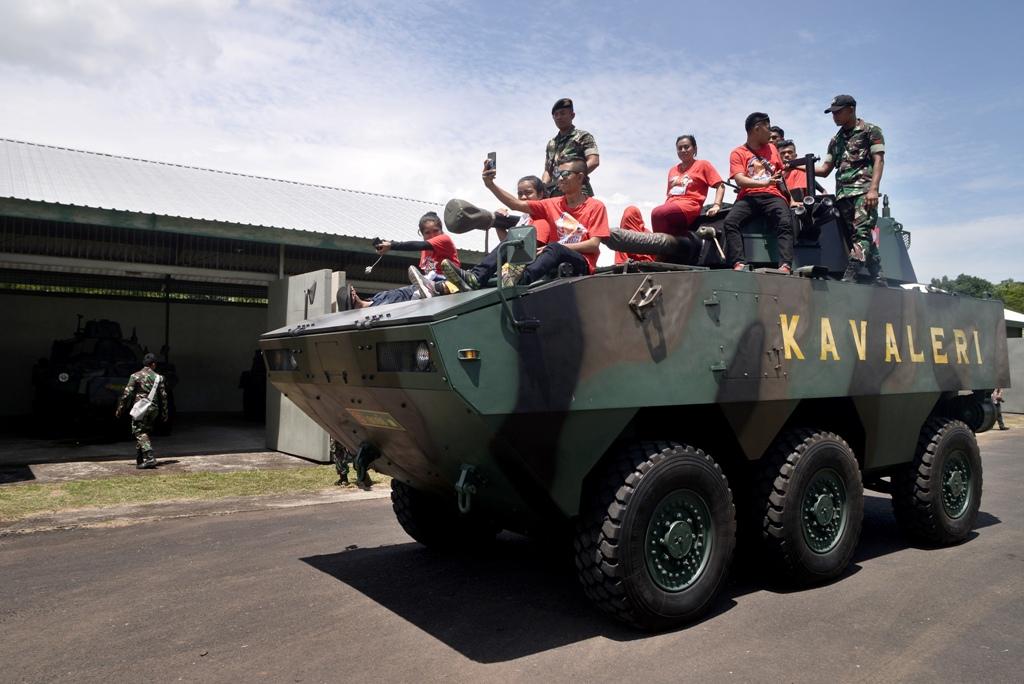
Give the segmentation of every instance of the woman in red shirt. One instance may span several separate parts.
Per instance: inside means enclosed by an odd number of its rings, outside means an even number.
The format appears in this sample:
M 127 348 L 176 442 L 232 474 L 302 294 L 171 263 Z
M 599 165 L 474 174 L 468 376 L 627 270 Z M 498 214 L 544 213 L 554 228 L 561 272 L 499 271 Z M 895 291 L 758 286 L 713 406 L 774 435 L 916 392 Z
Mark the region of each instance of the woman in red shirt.
M 699 216 L 709 188 L 716 188 L 716 193 L 714 202 L 707 212 L 707 216 L 714 216 L 720 210 L 724 195 L 725 188 L 723 180 L 710 162 L 696 158 L 697 146 L 695 137 L 691 134 L 683 134 L 676 139 L 676 148 L 680 162 L 669 169 L 668 174 L 665 203 L 653 209 L 651 215 L 653 232 L 679 236 L 688 231 Z

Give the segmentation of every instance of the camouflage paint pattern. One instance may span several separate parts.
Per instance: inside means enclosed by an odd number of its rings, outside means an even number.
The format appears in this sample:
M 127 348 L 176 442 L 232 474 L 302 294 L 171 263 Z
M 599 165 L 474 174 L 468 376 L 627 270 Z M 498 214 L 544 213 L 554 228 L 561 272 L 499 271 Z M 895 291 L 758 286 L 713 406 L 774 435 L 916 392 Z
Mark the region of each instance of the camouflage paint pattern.
M 479 481 L 474 503 L 494 513 L 513 530 L 576 514 L 586 476 L 617 439 L 673 439 L 707 448 L 718 460 L 757 460 L 785 426 L 797 423 L 838 431 L 853 447 L 866 473 L 911 460 L 921 424 L 942 400 L 958 391 L 1007 386 L 1009 379 L 1004 322 L 1000 302 L 825 280 L 719 270 L 691 270 L 638 274 L 607 274 L 559 280 L 508 293 L 515 317 L 540 320 L 535 332 L 516 331 L 493 288 L 383 307 L 370 314 L 355 311 L 332 314 L 263 336 L 262 350 L 290 350 L 298 362 L 296 370 L 278 370 L 268 361 L 269 380 L 350 451 L 366 439 L 383 453 L 372 467 L 419 488 L 451 494 L 463 464 L 475 466 Z M 396 342 L 426 342 L 434 368 L 426 372 L 381 372 L 377 357 Z M 627 303 L 646 278 L 663 289 L 642 321 Z M 457 350 L 477 350 L 478 360 L 459 360 Z

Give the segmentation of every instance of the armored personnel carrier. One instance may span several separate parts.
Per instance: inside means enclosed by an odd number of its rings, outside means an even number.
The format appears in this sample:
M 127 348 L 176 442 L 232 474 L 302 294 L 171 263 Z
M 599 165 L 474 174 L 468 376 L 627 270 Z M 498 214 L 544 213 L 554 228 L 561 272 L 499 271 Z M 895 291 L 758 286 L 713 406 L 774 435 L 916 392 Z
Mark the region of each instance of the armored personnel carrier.
M 130 338 L 124 338 L 119 322 L 105 319 L 83 321 L 80 315 L 73 337 L 53 341 L 49 358 L 41 358 L 32 368 L 34 391 L 33 408 L 38 422 L 45 424 L 47 431 L 62 427 L 91 432 L 113 431 L 120 425 L 113 415 L 117 402 L 131 374 L 140 369 L 146 349 L 140 345 L 134 330 Z M 160 361 L 156 371 L 165 377 L 171 420 L 158 424 L 158 433 L 166 434 L 170 432 L 174 406 L 173 393 L 177 378 L 174 365 Z M 125 436 L 130 432 L 125 428 L 120 433 Z M 126 423 L 131 420 L 126 416 L 121 420 Z
M 699 250 L 666 243 L 652 249 L 677 261 L 616 267 L 587 277 L 557 277 L 525 287 L 491 288 L 315 318 L 294 327 L 268 332 L 260 341 L 272 383 L 356 456 L 356 463 L 392 475 L 392 505 L 402 528 L 422 544 L 441 547 L 479 544 L 504 529 L 535 535 L 569 529 L 583 591 L 605 612 L 640 629 L 663 629 L 691 620 L 709 608 L 727 575 L 738 537 L 782 577 L 800 585 L 834 579 L 846 570 L 860 537 L 864 486 L 891 493 L 897 521 L 906 532 L 927 545 L 963 542 L 974 525 L 982 494 L 982 463 L 972 427 L 961 420 L 967 407 L 984 417 L 983 394 L 1009 382 L 1002 304 L 904 286 L 916 280 L 907 253 L 909 236 L 887 212 L 878 224 L 887 286 L 839 281 L 848 253 L 828 201 L 810 193 L 801 220 L 794 276 L 759 267 L 747 273 L 709 267 L 720 233 L 712 221 Z M 774 239 L 755 223 L 744 228 L 747 252 L 756 267 L 774 264 Z M 515 229 L 503 245 L 504 258 L 524 263 L 534 254 L 531 229 Z

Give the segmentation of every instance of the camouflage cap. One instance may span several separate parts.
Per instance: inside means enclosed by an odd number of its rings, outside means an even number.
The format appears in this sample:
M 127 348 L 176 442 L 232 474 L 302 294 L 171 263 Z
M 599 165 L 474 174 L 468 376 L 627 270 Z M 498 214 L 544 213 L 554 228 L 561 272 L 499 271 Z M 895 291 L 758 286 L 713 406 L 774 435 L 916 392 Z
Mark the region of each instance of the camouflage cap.
M 856 107 L 856 101 L 851 95 L 841 94 L 834 97 L 829 108 L 825 109 L 823 113 L 831 113 L 847 107 Z
M 444 216 L 444 222 L 452 233 L 461 234 L 477 229 L 486 230 L 491 226 L 493 219 L 492 212 L 479 208 L 464 200 L 452 199 L 445 205 Z

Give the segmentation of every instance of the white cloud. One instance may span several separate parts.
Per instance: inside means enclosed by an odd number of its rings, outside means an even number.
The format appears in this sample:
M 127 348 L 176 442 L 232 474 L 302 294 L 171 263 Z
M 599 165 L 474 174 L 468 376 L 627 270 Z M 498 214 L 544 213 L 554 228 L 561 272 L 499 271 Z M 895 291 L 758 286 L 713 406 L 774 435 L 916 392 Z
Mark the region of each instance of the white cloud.
M 797 141 L 800 151 L 822 154 L 835 126 L 821 111 L 834 93 L 834 83 L 814 73 L 797 79 L 772 79 L 772 74 L 803 74 L 805 55 L 796 49 L 774 53 L 769 68 L 750 69 L 750 55 L 694 54 L 629 40 L 597 26 L 577 44 L 546 40 L 538 30 L 564 18 L 540 16 L 519 26 L 469 25 L 482 10 L 471 4 L 361 2 L 315 5 L 297 1 L 153 0 L 53 1 L 0 4 L 0 135 L 17 139 L 442 202 L 455 195 L 491 208 L 497 203 L 479 181 L 480 162 L 488 150 L 498 151 L 499 183 L 510 189 L 519 176 L 541 172 L 544 142 L 555 132 L 549 114 L 551 102 L 566 95 L 576 100 L 578 125 L 596 134 L 603 160 L 592 181 L 614 224 L 627 204 L 639 204 L 645 213 L 662 201 L 665 171 L 675 160 L 673 142 L 681 132 L 697 134 L 700 154 L 727 176 L 728 150 L 744 141 L 743 118 L 753 110 L 767 111 Z M 935 188 L 956 170 L 931 143 L 927 108 L 909 97 L 896 103 L 875 102 L 865 93 L 861 108 L 891 134 L 884 190 L 894 195 L 894 211 L 915 232 L 915 262 L 930 241 L 928 203 L 952 200 L 948 191 L 925 197 L 914 183 L 927 177 Z M 462 236 L 459 243 L 480 248 L 479 236 Z M 550 11 L 573 15 L 577 8 L 555 4 Z
M 978 218 L 970 221 L 949 223 L 925 223 L 912 227 L 908 225 L 912 235 L 911 255 L 919 281 L 924 282 L 945 275 L 951 277 L 964 273 L 996 282 L 1011 278 L 1017 281 L 1024 281 L 1024 261 L 1020 258 L 1024 253 L 1024 219 L 1017 215 L 998 215 Z

